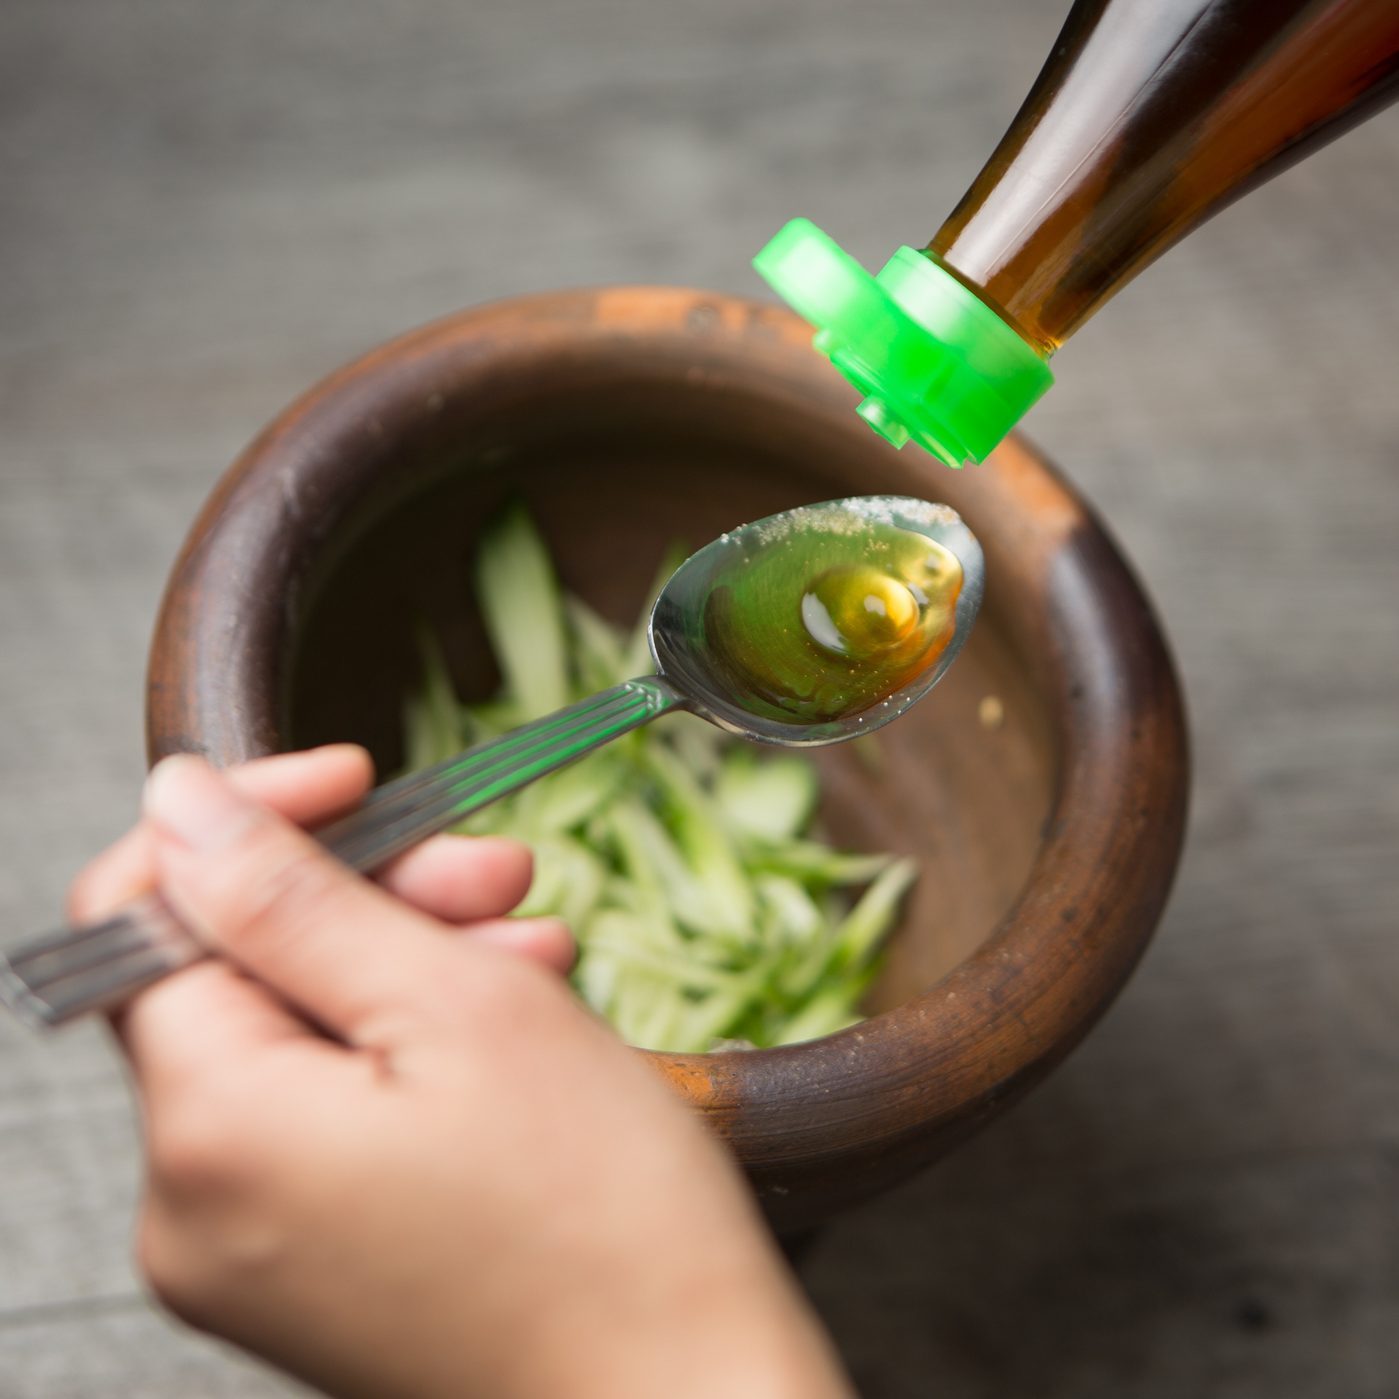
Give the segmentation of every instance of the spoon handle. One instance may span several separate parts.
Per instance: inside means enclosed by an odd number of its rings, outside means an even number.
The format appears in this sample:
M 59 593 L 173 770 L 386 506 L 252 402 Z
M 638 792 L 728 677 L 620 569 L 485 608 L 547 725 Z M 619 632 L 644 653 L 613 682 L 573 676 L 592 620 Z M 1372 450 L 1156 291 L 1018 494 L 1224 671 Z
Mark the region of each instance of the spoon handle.
M 371 873 L 427 837 L 456 823 L 475 811 L 685 702 L 662 678 L 653 676 L 627 681 L 439 763 L 376 788 L 353 813 L 317 831 L 316 836 L 334 856 L 358 871 Z M 102 921 L 33 938 L 0 955 L 0 997 L 18 1016 L 36 1027 L 53 1027 L 91 1011 L 113 1008 L 156 980 L 210 954 L 156 893 L 137 899 Z

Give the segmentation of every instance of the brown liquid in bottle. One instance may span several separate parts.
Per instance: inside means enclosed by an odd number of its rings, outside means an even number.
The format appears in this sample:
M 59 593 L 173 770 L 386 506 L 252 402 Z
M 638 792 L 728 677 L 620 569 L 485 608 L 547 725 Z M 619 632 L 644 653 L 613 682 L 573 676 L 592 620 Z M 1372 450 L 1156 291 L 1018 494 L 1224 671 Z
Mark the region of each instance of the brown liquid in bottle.
M 1399 96 L 1399 0 L 1078 0 L 1029 96 L 989 162 L 928 247 L 936 260 L 983 296 L 1032 343 L 1051 352 L 1132 277 L 1213 213 Z

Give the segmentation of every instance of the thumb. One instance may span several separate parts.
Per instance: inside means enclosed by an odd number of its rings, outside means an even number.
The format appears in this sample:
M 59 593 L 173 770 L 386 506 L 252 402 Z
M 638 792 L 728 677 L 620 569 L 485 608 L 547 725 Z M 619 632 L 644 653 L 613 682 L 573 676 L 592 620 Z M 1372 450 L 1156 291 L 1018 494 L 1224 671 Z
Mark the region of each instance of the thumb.
M 388 1011 L 420 1004 L 451 976 L 446 966 L 458 960 L 444 931 L 331 857 L 311 836 L 241 793 L 203 759 L 180 754 L 162 761 L 148 778 L 143 805 L 154 835 L 158 885 L 172 908 L 208 946 L 248 971 L 333 1033 L 352 1042 L 363 1042 L 368 1024 Z

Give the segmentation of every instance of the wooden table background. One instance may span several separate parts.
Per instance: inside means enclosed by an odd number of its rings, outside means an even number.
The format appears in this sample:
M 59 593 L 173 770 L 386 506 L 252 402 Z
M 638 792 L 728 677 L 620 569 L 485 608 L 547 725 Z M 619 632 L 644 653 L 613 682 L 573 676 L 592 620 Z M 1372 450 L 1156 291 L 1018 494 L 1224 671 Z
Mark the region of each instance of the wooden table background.
M 161 581 L 185 527 L 218 473 L 275 409 L 347 356 L 447 308 L 564 284 L 654 280 L 758 292 L 746 259 L 787 216 L 808 213 L 870 262 L 932 233 L 1003 129 L 1053 38 L 1065 5 L 1035 0 L 513 0 L 63 0 L 4 0 L 0 22 L 0 900 L 10 934 L 49 922 L 69 874 L 130 819 L 141 775 L 142 660 Z M 1399 498 L 1399 120 L 1390 112 L 1247 200 L 1148 273 L 1060 356 L 1061 385 L 1034 414 L 1030 430 L 1088 492 L 1140 567 L 1177 647 L 1192 705 L 1198 772 L 1189 852 L 1155 948 L 1106 1023 L 1040 1092 L 939 1170 L 838 1222 L 813 1249 L 802 1273 L 867 1395 L 1054 1399 L 1305 1396 L 1377 1399 L 1399 1392 Z M 291 1392 L 275 1377 L 165 1323 L 145 1303 L 126 1260 L 137 1168 L 131 1105 L 109 1047 L 91 1026 L 39 1044 L 0 1022 L 0 1396 L 7 1399 L 260 1397 Z

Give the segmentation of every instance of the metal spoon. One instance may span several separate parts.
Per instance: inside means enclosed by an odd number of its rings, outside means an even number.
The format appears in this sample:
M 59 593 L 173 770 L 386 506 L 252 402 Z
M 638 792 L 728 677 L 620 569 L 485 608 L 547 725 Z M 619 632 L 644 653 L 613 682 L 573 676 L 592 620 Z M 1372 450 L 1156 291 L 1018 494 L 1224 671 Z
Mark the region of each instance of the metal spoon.
M 671 710 L 686 709 L 735 734 L 757 742 L 785 746 L 813 746 L 840 742 L 881 727 L 907 710 L 937 683 L 960 652 L 981 605 L 984 559 L 975 537 L 949 507 L 904 497 L 855 497 L 787 511 L 732 531 L 692 555 L 669 579 L 653 607 L 647 635 L 656 673 L 615 686 L 436 765 L 376 788 L 355 812 L 316 833 L 332 854 L 359 871 L 372 872 L 432 834 L 454 825 L 470 813 Z M 871 704 L 834 716 L 756 699 L 737 684 L 716 643 L 713 600 L 749 566 L 783 566 L 782 550 L 810 550 L 814 535 L 848 542 L 855 552 L 872 530 L 896 530 L 931 541 L 959 562 L 962 580 L 936 648 L 900 685 Z M 32 939 L 0 955 L 0 997 L 21 1018 L 38 1027 L 55 1026 L 88 1012 L 115 1007 L 147 985 L 210 954 L 154 892 L 131 903 L 101 922 Z M 783 620 L 780 631 L 787 638 L 795 627 Z M 784 605 L 764 593 L 765 607 Z

